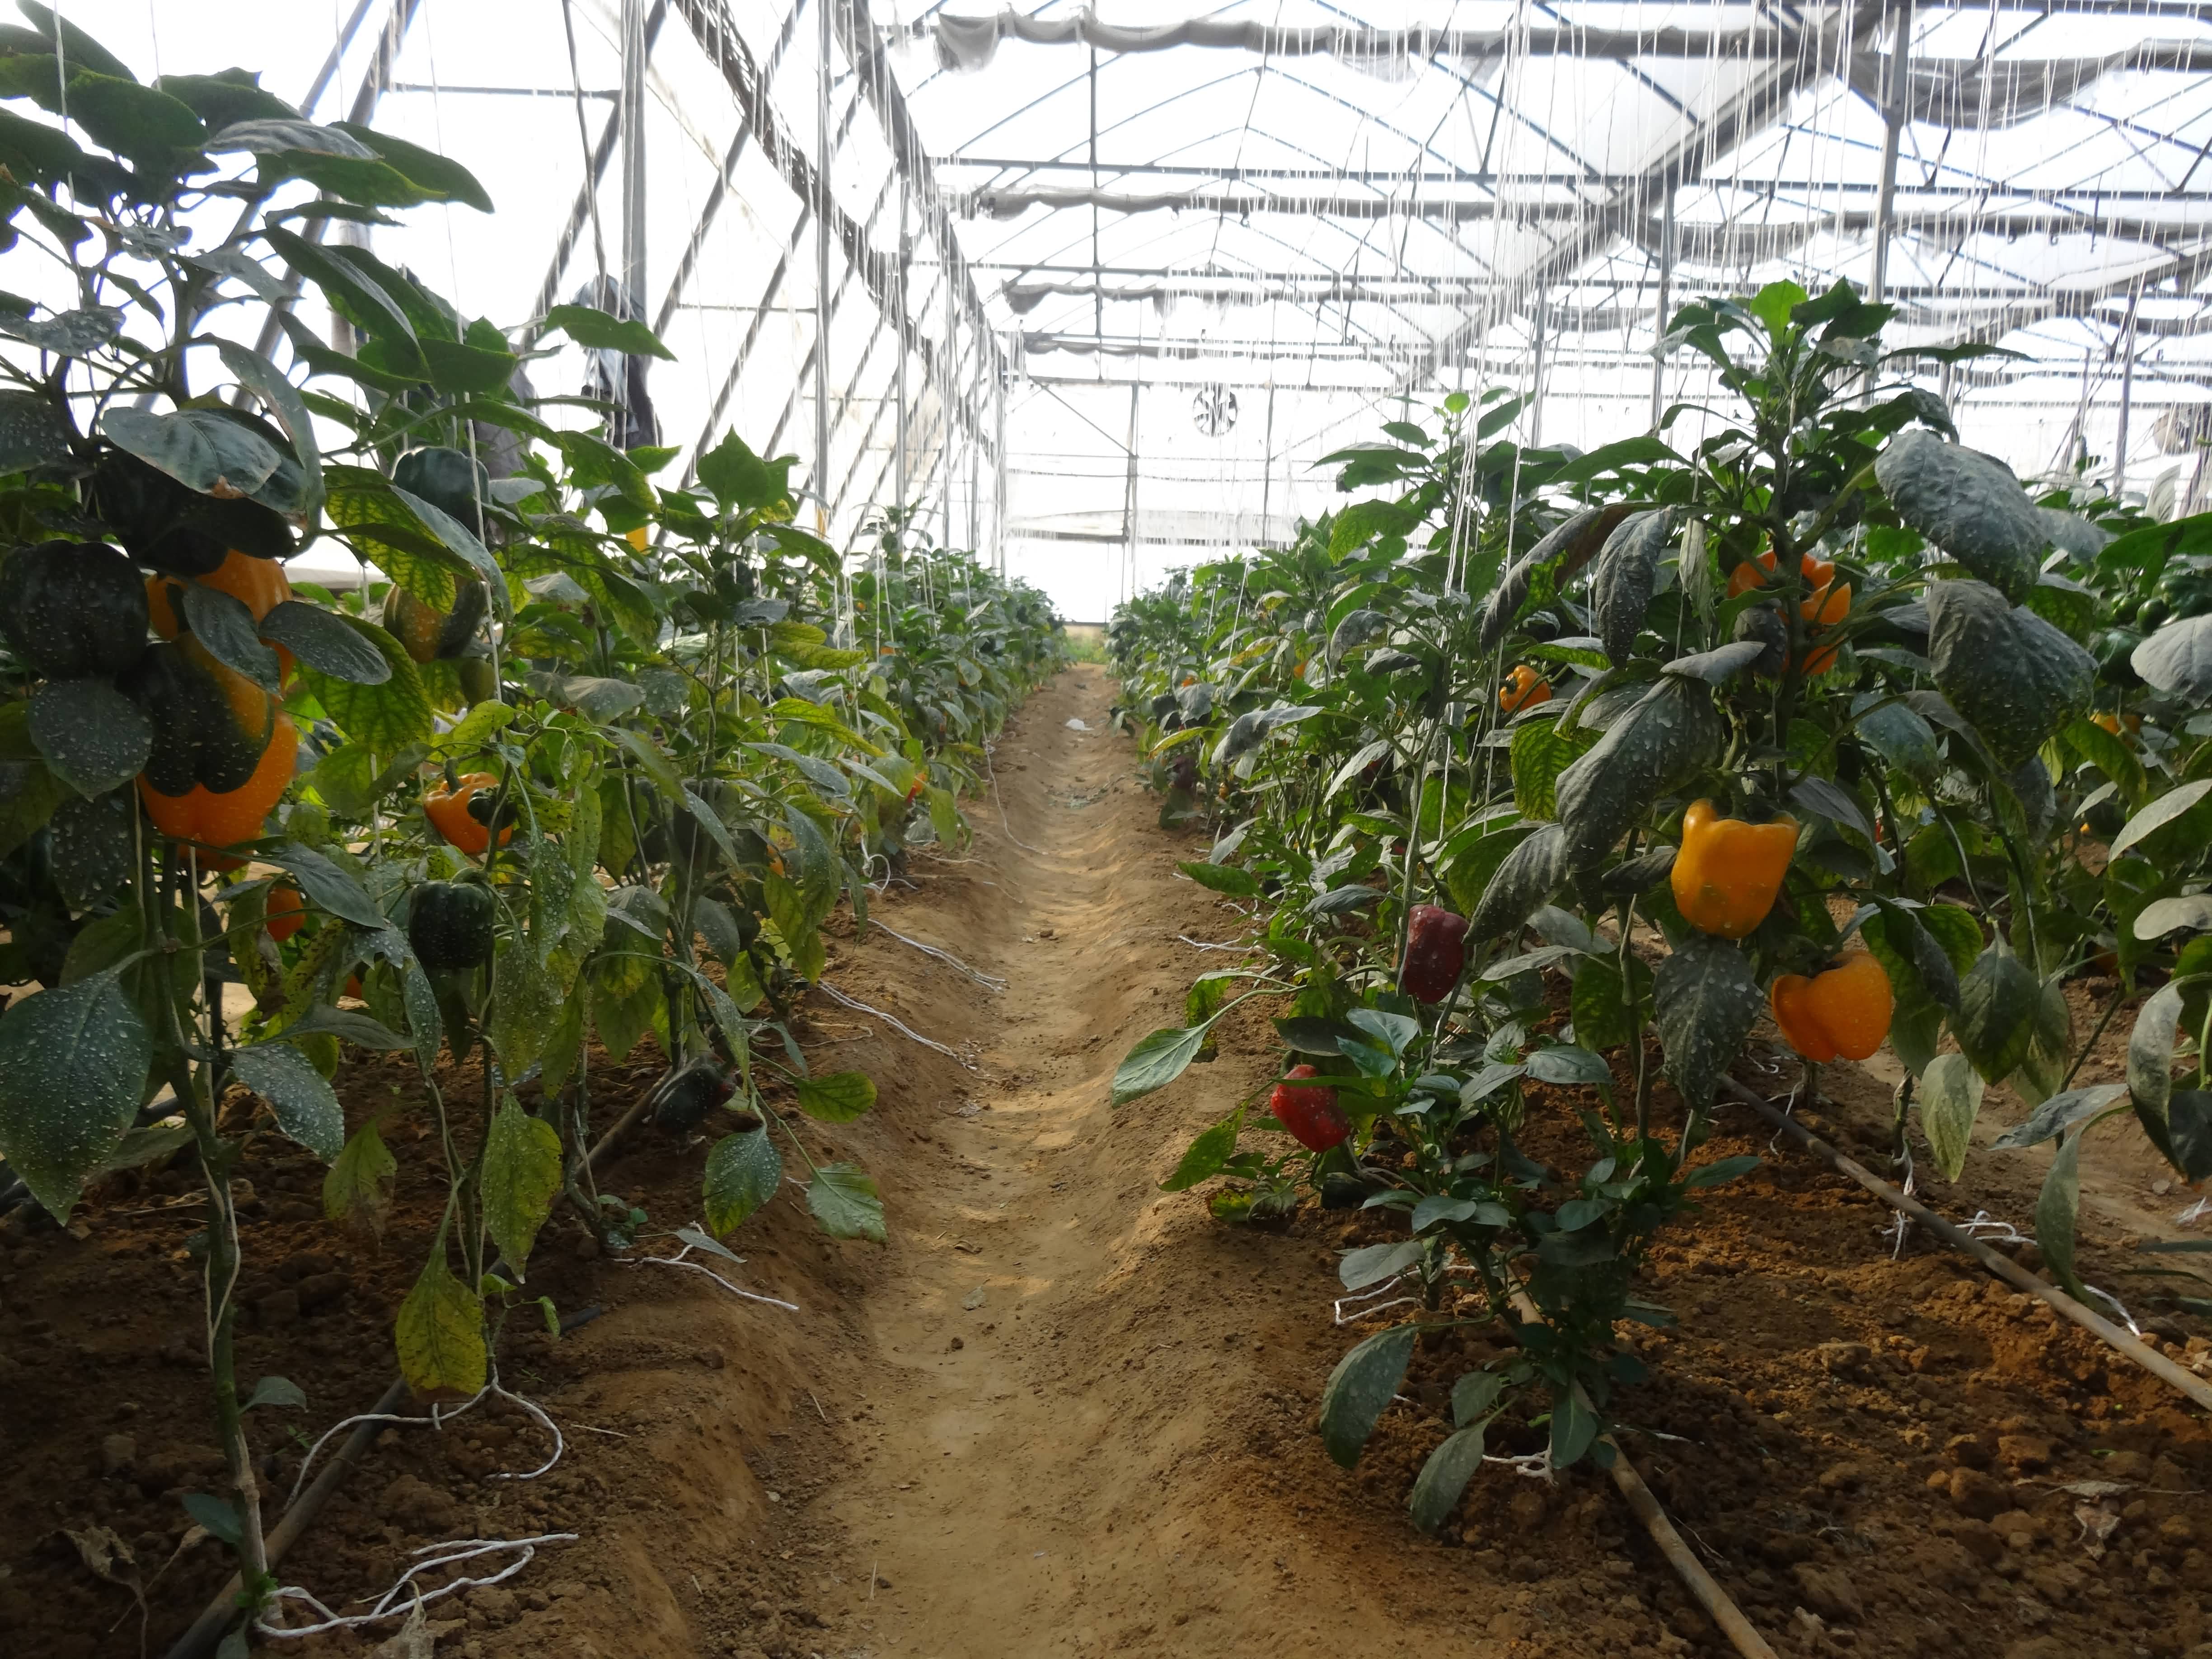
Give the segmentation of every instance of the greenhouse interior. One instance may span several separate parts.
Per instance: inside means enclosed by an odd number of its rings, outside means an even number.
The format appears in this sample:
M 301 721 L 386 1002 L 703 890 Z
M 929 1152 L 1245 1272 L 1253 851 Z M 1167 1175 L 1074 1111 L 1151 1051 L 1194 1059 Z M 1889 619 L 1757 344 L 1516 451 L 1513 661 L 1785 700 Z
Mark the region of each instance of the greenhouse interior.
M 0 21 L 0 1653 L 55 1659 L 1085 1659 L 1108 1655 L 2212 1659 L 2212 3 L 2107 0 L 16 0 Z
M 1994 343 L 2021 355 L 1918 377 L 1950 398 L 1964 434 L 2027 477 L 2094 465 L 2112 485 L 2193 505 L 2206 430 L 2193 249 L 2209 125 L 2198 10 L 2169 3 L 1780 7 L 1723 3 L 1524 7 L 1141 6 L 961 14 L 934 7 L 540 3 L 167 6 L 65 8 L 148 71 L 220 70 L 251 40 L 263 83 L 312 118 L 366 122 L 462 160 L 497 207 L 441 206 L 398 228 L 348 232 L 511 330 L 610 279 L 678 356 L 648 382 L 659 438 L 688 457 L 726 425 L 799 457 L 810 510 L 848 548 L 881 503 L 908 502 L 952 544 L 981 549 L 1083 623 L 1212 550 L 1282 541 L 1335 494 L 1321 459 L 1388 418 L 1497 385 L 1529 394 L 1520 435 L 1588 450 L 1702 397 L 1702 368 L 1654 349 L 1672 306 L 1792 278 L 1815 293 L 1840 279 L 1899 308 L 1893 344 Z M 542 388 L 580 391 L 587 372 L 576 349 L 532 368 Z

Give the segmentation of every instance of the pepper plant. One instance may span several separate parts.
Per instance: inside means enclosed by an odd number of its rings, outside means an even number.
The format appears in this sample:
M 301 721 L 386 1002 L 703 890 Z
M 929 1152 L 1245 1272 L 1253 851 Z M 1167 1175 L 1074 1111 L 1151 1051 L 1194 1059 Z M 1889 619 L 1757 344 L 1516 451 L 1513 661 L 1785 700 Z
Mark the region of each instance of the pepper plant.
M 2130 738 L 2097 722 L 2096 591 L 2068 570 L 2142 557 L 2142 536 L 2194 547 L 2188 527 L 2132 528 L 2115 503 L 2032 497 L 2002 465 L 1960 445 L 1945 405 L 1899 370 L 1984 350 L 1883 352 L 1888 313 L 1842 285 L 1817 298 L 1782 283 L 1747 298 L 1684 306 L 1666 344 L 1704 356 L 1727 402 L 1585 455 L 1514 445 L 1507 398 L 1448 398 L 1436 439 L 1408 422 L 1335 459 L 1345 489 L 1391 488 L 1302 527 L 1293 546 L 1202 567 L 1124 608 L 1109 630 L 1127 690 L 1120 717 L 1146 747 L 1168 818 L 1205 821 L 1215 839 L 1191 878 L 1259 907 L 1259 970 L 1295 987 L 1276 1028 L 1295 1068 L 1264 1115 L 1244 1102 L 1194 1145 L 1175 1183 L 1256 1170 L 1243 1143 L 1288 1129 L 1322 1206 L 1384 1211 L 1390 1237 L 1344 1257 L 1346 1291 L 1366 1296 L 1410 1276 L 1420 1311 L 1354 1346 L 1322 1394 L 1324 1444 L 1348 1465 L 1397 1389 L 1418 1333 L 1453 1322 L 1504 1323 L 1519 1353 L 1454 1389 L 1455 1427 L 1415 1483 L 1414 1517 L 1431 1528 L 1450 1514 L 1501 1412 L 1544 1428 L 1553 1465 L 1601 1456 L 1613 1389 L 1638 1369 L 1613 1340 L 1620 1321 L 1670 1322 L 1634 1288 L 1650 1239 L 1753 1159 L 1698 1162 L 1717 1087 L 1765 1013 L 1814 1074 L 1889 1042 L 1907 1069 L 1899 1135 L 1915 1110 L 1941 1174 L 1956 1177 L 1984 1085 L 2005 1081 L 2049 1122 L 2078 1123 L 2087 1097 L 2066 1088 L 2082 1054 L 2059 986 L 2111 939 L 2112 896 L 2056 830 L 2111 792 L 2142 788 Z M 1200 1019 L 1146 1039 L 1116 1076 L 1128 1102 L 1176 1078 L 1212 1028 Z M 2048 1259 L 2070 1280 L 2070 1191 L 2046 1195 Z M 2136 653 L 2171 689 L 2184 652 L 2162 632 Z M 1308 1134 L 1323 1094 L 1346 1133 Z M 1589 1147 L 1580 1171 L 1557 1167 L 1570 1133 Z M 2201 908 L 2189 871 L 2160 890 Z
M 563 1200 L 616 1249 L 648 1219 L 590 1184 L 590 1069 L 653 1042 L 669 1069 L 645 1104 L 664 1133 L 720 1130 L 702 1154 L 702 1212 L 722 1234 L 782 1190 L 787 1153 L 807 1168 L 806 1205 L 834 1237 L 882 1240 L 884 1212 L 866 1173 L 812 1151 L 799 1121 L 848 1121 L 874 1102 L 865 1075 L 811 1073 L 787 1016 L 825 963 L 821 927 L 842 897 L 864 925 L 866 884 L 918 845 L 963 834 L 955 797 L 1013 703 L 1066 658 L 1050 611 L 963 556 L 915 547 L 902 556 L 894 645 L 862 648 L 838 551 L 797 528 L 788 468 L 727 436 L 697 457 L 693 482 L 656 483 L 675 452 L 615 447 L 606 404 L 530 392 L 516 339 L 550 336 L 646 359 L 671 354 L 642 325 L 568 306 L 511 329 L 465 315 L 407 272 L 325 231 L 432 201 L 493 209 L 466 169 L 387 133 L 308 121 L 241 70 L 144 82 L 87 33 L 26 0 L 27 27 L 0 30 L 0 240 L 46 298 L 0 295 L 0 910 L 9 980 L 39 986 L 0 1016 L 0 1180 L 63 1220 L 108 1170 L 166 1159 L 201 1180 L 209 1367 L 230 1490 L 194 1502 L 239 1548 L 248 1617 L 272 1617 L 251 1410 L 298 1391 L 238 1377 L 233 1340 L 244 1265 L 235 1182 L 250 1134 L 269 1126 L 327 1162 L 324 1207 L 332 1225 L 380 1225 L 396 1164 L 374 1118 L 349 1128 L 332 1081 L 348 1049 L 412 1053 L 448 1185 L 434 1239 L 393 1332 L 401 1372 L 420 1399 L 469 1398 L 487 1386 L 501 1307 L 526 1279 L 535 1237 Z M 356 556 L 363 580 L 343 595 L 287 579 L 283 561 L 315 545 Z M 294 303 L 312 288 L 351 345 L 319 336 Z M 222 989 L 234 977 L 252 1000 L 242 1020 L 225 1016 Z M 245 341 L 283 337 L 286 366 Z

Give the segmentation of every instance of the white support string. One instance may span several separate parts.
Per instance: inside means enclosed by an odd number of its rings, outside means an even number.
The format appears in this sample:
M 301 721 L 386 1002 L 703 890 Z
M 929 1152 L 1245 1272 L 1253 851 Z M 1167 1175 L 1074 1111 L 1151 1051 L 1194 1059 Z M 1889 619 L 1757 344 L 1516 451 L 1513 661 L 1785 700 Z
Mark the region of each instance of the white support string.
M 654 1265 L 682 1268 L 704 1274 L 741 1299 L 769 1304 L 793 1312 L 802 1311 L 797 1304 L 772 1296 L 744 1290 L 704 1265 L 687 1259 L 694 1246 L 687 1244 L 677 1255 L 665 1257 L 649 1255 L 622 1258 L 625 1264 L 632 1266 Z
M 961 1053 L 940 1042 L 918 1034 L 891 1015 L 850 997 L 826 981 L 817 981 L 816 988 L 842 1006 L 880 1019 L 912 1042 L 945 1055 L 971 1072 L 979 1069 L 974 1061 Z
M 270 1593 L 269 1609 L 253 1621 L 258 1632 L 274 1638 L 290 1639 L 367 1626 L 395 1618 L 412 1616 L 429 1604 L 465 1589 L 496 1584 L 520 1571 L 534 1558 L 537 1546 L 578 1540 L 579 1534 L 563 1532 L 508 1540 L 462 1539 L 422 1546 L 410 1553 L 420 1559 L 378 1598 L 366 1614 L 338 1614 L 302 1587 L 287 1585 Z M 415 1581 L 418 1575 L 505 1552 L 520 1552 L 516 1559 L 495 1573 L 482 1577 L 460 1576 L 426 1592 Z M 271 1623 L 271 1615 L 287 1601 L 302 1603 L 321 1616 L 321 1623 L 295 1626 Z
M 1010 987 L 1006 978 L 985 974 L 973 968 L 950 952 L 908 937 L 890 927 L 878 918 L 871 917 L 869 926 L 929 957 L 946 963 L 966 976 L 994 993 L 1004 993 Z

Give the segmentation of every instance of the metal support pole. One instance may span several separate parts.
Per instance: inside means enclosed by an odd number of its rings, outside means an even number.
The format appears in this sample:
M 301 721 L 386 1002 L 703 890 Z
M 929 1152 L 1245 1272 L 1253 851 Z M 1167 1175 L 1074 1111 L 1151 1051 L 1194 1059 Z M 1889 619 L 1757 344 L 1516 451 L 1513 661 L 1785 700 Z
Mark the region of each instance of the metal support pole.
M 1275 408 L 1275 388 L 1271 380 L 1268 386 L 1263 448 L 1262 507 L 1259 534 L 1255 539 L 1257 544 L 1264 544 L 1272 540 L 1271 508 L 1273 454 L 1272 441 Z
M 1671 285 L 1676 248 L 1676 188 L 1669 184 L 1665 195 L 1662 229 L 1655 325 L 1651 398 L 1651 427 L 1655 433 L 1658 430 L 1663 411 L 1664 343 L 1671 301 Z
M 940 486 L 942 545 L 950 550 L 952 543 L 952 497 L 953 477 L 951 451 L 957 431 L 957 411 L 955 404 L 957 328 L 957 324 L 950 260 L 941 267 L 941 284 L 945 306 L 945 340 L 939 386 L 942 427 L 938 459 Z
M 997 362 L 994 375 L 994 445 L 996 465 L 994 492 L 994 545 L 995 567 L 1002 578 L 1006 574 L 1006 524 L 1008 464 L 1006 448 L 1006 409 L 1009 360 L 1002 354 Z
M 639 317 L 642 318 L 647 282 L 647 194 L 646 140 L 647 73 L 651 48 L 646 34 L 647 0 L 623 0 L 621 15 L 623 40 L 621 95 L 619 106 L 623 201 L 620 278 Z
M 1534 336 L 1530 387 L 1529 448 L 1540 448 L 1542 439 L 1542 413 L 1547 337 L 1548 331 L 1547 293 L 1539 288 L 1534 317 Z
M 908 222 L 910 187 L 903 165 L 901 171 L 899 255 L 895 295 L 897 315 L 896 389 L 896 404 L 895 502 L 902 510 L 908 506 L 908 371 L 909 320 L 908 308 L 912 249 Z
M 981 524 L 981 462 L 983 447 L 980 432 L 974 424 L 980 422 L 982 407 L 982 377 L 989 345 L 988 337 L 977 331 L 972 374 L 972 388 L 970 399 L 971 430 L 969 448 L 969 547 L 980 556 L 985 547 Z
M 832 204 L 830 97 L 832 20 L 829 0 L 817 0 L 819 56 L 817 92 L 817 201 L 816 216 L 817 346 L 814 354 L 815 455 L 812 471 L 817 502 L 817 533 L 829 536 L 830 471 L 829 333 L 831 314 L 829 274 Z
M 1098 141 L 1098 56 L 1095 45 L 1090 48 L 1088 81 L 1089 110 L 1089 142 L 1088 156 L 1091 195 L 1091 241 L 1095 337 L 1103 341 L 1103 281 L 1100 251 L 1100 210 L 1097 200 L 1099 185 Z
M 1885 101 L 1885 128 L 1875 221 L 1869 299 L 1881 304 L 1887 291 L 1888 253 L 1893 210 L 1896 175 L 1906 112 L 1910 49 L 1913 19 L 1912 0 L 1898 0 L 1894 24 L 1895 33 L 1887 62 L 1888 76 Z
M 1138 569 L 1138 430 L 1140 382 L 1133 379 L 1130 387 L 1131 398 L 1128 438 L 1127 445 L 1127 464 L 1125 508 L 1125 532 L 1127 542 L 1125 576 L 1121 597 L 1125 600 L 1134 596 Z
M 2111 495 L 2115 501 L 2120 499 L 2126 480 L 2135 358 L 2136 309 L 2140 296 L 2140 289 L 2130 294 L 2127 314 L 2118 344 L 2122 356 L 2122 382 L 2112 473 Z

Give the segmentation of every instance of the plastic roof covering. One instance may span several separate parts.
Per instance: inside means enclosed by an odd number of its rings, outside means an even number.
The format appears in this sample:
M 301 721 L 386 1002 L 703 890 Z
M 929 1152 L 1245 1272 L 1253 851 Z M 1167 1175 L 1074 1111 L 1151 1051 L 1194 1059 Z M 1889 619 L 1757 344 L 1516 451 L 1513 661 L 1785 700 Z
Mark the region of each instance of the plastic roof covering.
M 869 506 L 893 498 L 901 198 L 908 201 L 908 496 L 1091 620 L 1165 568 L 1286 530 L 1337 499 L 1317 457 L 1462 386 L 1541 389 L 1520 435 L 1588 447 L 1650 425 L 1657 283 L 1672 185 L 1675 300 L 1775 280 L 1869 282 L 1885 125 L 1881 104 L 1895 12 L 1863 3 L 1323 3 L 1322 0 L 1116 0 L 1101 21 L 1060 3 L 995 15 L 979 1 L 833 0 L 830 461 L 813 460 L 817 16 L 805 0 L 629 0 L 653 35 L 644 126 L 644 305 L 681 361 L 654 366 L 650 388 L 669 443 L 730 427 L 826 477 L 831 533 L 854 543 Z M 2059 0 L 2038 7 L 1917 3 L 1887 278 L 1902 343 L 1992 339 L 2028 356 L 1960 369 L 1948 384 L 1966 439 L 2032 473 L 2115 447 L 2128 338 L 2135 342 L 2126 477 L 2139 490 L 2171 471 L 2186 502 L 2212 398 L 2212 316 L 2197 294 L 2212 246 L 2212 4 Z M 476 313 L 514 327 L 623 260 L 623 163 L 616 158 L 586 198 L 586 154 L 611 151 L 624 0 L 76 0 L 64 9 L 147 74 L 249 65 L 283 96 L 302 99 L 359 14 L 313 114 L 332 119 L 368 94 L 373 124 L 451 153 L 477 172 L 500 211 L 422 208 L 374 242 Z M 957 234 L 954 441 L 945 445 L 945 216 Z M 572 349 L 532 367 L 540 392 L 578 391 L 585 367 Z M 1703 373 L 1678 358 L 1665 374 L 1668 401 L 1704 393 Z M 1003 526 L 996 478 L 1000 390 L 1007 456 Z M 902 190 L 900 121 L 919 134 Z

